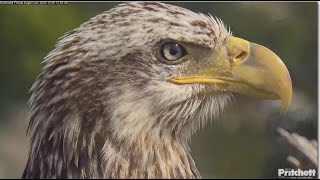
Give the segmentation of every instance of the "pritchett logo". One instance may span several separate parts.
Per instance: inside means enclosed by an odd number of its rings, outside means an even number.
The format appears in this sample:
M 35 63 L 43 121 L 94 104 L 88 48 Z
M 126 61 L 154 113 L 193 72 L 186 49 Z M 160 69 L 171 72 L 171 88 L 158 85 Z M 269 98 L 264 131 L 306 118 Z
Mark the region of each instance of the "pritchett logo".
M 316 174 L 316 170 L 314 169 L 305 170 L 297 169 L 298 170 L 292 169 L 278 169 L 278 176 L 281 177 L 290 177 L 295 178 L 295 177 L 299 178 L 297 177 L 304 178 L 315 178 Z

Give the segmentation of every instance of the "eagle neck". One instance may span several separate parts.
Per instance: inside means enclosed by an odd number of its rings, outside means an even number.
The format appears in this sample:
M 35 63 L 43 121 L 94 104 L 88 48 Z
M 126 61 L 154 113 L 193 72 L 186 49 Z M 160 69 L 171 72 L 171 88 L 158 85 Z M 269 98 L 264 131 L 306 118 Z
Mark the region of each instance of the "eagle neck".
M 200 175 L 191 156 L 188 144 L 171 138 L 154 139 L 154 135 L 147 135 L 134 142 L 120 142 L 114 143 L 107 140 L 102 150 L 102 155 L 104 170 L 104 178 L 165 178 L 200 178 Z M 126 143 L 127 145 L 121 144 Z

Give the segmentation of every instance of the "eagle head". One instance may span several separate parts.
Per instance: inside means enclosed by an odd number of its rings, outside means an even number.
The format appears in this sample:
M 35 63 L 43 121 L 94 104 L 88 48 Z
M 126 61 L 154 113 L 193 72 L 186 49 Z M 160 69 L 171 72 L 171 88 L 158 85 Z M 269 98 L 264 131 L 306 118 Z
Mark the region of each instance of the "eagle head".
M 229 103 L 233 94 L 238 93 L 264 99 L 278 99 L 282 101 L 282 107 L 285 111 L 290 103 L 292 89 L 290 76 L 286 67 L 277 55 L 263 46 L 233 36 L 221 20 L 215 17 L 196 13 L 176 6 L 155 2 L 130 2 L 121 4 L 112 9 L 94 17 L 60 39 L 55 48 L 45 58 L 43 69 L 31 89 L 30 107 L 31 111 L 29 129 L 32 133 L 30 157 L 24 175 L 31 178 L 38 177 L 90 177 L 121 178 L 136 177 L 140 178 L 157 177 L 167 178 L 178 177 L 200 177 L 190 156 L 187 142 L 194 131 L 208 120 L 215 119 Z

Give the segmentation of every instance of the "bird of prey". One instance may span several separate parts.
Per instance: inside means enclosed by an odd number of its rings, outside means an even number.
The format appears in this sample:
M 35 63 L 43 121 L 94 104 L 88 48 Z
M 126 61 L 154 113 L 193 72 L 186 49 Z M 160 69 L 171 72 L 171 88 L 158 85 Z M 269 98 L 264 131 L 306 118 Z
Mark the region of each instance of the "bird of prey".
M 208 120 L 217 118 L 229 102 L 233 94 L 237 93 L 264 99 L 282 100 L 282 109 L 286 110 L 290 103 L 292 87 L 289 72 L 279 57 L 270 50 L 262 46 L 234 36 L 219 18 L 194 12 L 177 6 L 156 2 L 126 2 L 118 5 L 110 10 L 96 16 L 66 34 L 59 40 L 54 49 L 45 57 L 43 69 L 31 88 L 29 125 L 28 130 L 32 136 L 28 161 L 22 177 L 27 178 L 201 178 L 190 153 L 189 142 L 191 136 L 201 124 Z

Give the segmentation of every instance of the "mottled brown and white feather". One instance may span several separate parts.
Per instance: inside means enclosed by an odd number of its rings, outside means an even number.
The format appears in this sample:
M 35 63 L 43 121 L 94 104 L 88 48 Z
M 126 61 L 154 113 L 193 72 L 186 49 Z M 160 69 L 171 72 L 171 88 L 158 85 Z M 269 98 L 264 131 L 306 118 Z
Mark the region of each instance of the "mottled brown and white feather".
M 207 87 L 202 85 L 179 86 L 168 82 L 167 79 L 178 72 L 185 64 L 170 66 L 160 63 L 155 54 L 158 43 L 164 40 L 172 40 L 193 44 L 214 50 L 220 48 L 226 44 L 230 33 L 219 19 L 190 11 L 176 6 L 155 2 L 131 2 L 121 4 L 112 9 L 94 17 L 60 38 L 54 50 L 48 54 L 43 62 L 44 66 L 40 74 L 31 89 L 30 105 L 29 130 L 31 134 L 31 142 L 29 158 L 22 178 L 200 178 L 200 175 L 191 156 L 188 141 L 195 130 L 208 119 L 216 118 L 221 111 L 228 103 L 230 99 L 230 95 L 223 95 L 201 96 L 197 94 Z

